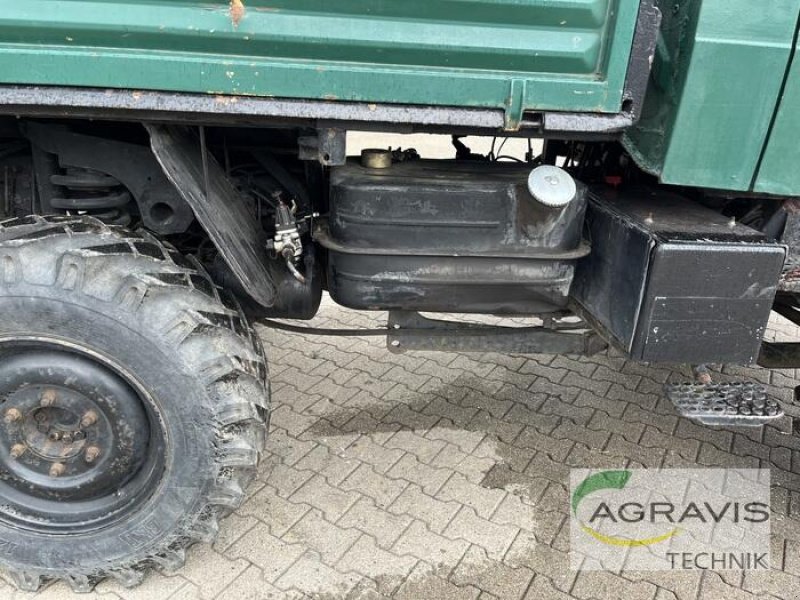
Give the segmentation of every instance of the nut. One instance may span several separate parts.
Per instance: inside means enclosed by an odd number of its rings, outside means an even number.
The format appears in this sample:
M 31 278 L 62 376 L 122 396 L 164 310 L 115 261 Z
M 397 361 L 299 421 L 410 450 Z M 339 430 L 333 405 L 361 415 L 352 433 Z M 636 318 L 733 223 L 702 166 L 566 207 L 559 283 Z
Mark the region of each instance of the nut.
M 90 446 L 86 448 L 84 456 L 86 462 L 91 463 L 95 461 L 100 454 L 100 448 L 96 446 Z
M 15 422 L 19 420 L 22 416 L 21 412 L 15 408 L 11 408 L 6 411 L 4 418 L 5 423 L 10 424 Z
M 47 407 L 51 406 L 55 403 L 57 396 L 56 391 L 52 389 L 47 389 L 42 392 L 40 399 L 40 405 L 43 407 Z
M 59 477 L 64 473 L 65 469 L 65 465 L 62 463 L 53 463 L 50 468 L 49 473 L 50 477 Z
M 95 411 L 91 410 L 84 414 L 80 422 L 80 427 L 85 428 L 89 427 L 93 425 L 97 422 L 97 415 Z
M 10 454 L 11 458 L 16 459 L 20 457 L 26 451 L 27 447 L 23 444 L 18 444 L 13 445 L 10 450 Z

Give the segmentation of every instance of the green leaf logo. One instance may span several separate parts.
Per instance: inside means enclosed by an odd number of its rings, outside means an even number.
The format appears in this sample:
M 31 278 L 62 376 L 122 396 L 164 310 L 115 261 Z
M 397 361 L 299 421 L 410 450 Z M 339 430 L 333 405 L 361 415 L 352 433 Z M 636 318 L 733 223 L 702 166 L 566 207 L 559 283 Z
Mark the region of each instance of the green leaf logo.
M 623 490 L 633 474 L 625 469 L 617 471 L 605 471 L 589 476 L 580 483 L 573 492 L 571 499 L 571 507 L 576 520 L 578 506 L 588 495 L 601 490 L 610 489 Z M 579 521 L 582 530 L 599 541 L 608 545 L 619 546 L 649 546 L 669 539 L 680 532 L 680 528 L 675 528 L 663 535 L 640 539 L 631 539 L 606 535 L 601 533 Z

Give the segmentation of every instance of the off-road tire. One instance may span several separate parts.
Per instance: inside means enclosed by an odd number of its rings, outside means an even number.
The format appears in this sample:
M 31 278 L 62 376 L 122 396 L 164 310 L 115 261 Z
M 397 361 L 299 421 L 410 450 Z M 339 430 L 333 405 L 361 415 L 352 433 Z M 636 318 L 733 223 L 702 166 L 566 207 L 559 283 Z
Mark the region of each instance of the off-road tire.
M 184 550 L 196 541 L 211 542 L 218 531 L 218 519 L 239 505 L 255 472 L 268 428 L 269 398 L 266 362 L 261 344 L 236 303 L 216 287 L 200 265 L 153 236 L 106 225 L 91 217 L 31 216 L 0 223 L 0 341 L 19 335 L 54 335 L 98 352 L 124 367 L 152 396 L 165 435 L 164 468 L 157 489 L 124 520 L 95 531 L 59 535 L 27 530 L 0 519 L 0 564 L 21 589 L 32 591 L 52 580 L 64 580 L 77 592 L 88 592 L 101 580 L 110 576 L 127 587 L 137 585 L 149 567 L 173 572 L 184 564 Z

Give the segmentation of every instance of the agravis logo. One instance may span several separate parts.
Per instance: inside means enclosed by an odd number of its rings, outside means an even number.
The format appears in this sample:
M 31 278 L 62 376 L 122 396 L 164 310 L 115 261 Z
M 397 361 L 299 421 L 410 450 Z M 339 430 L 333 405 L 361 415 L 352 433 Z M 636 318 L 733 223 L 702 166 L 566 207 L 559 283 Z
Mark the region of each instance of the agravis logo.
M 769 471 L 756 469 L 629 469 L 595 471 L 580 469 L 572 471 L 570 500 L 571 524 L 571 565 L 579 569 L 608 569 L 625 568 L 646 570 L 677 569 L 765 569 L 769 559 L 770 503 Z

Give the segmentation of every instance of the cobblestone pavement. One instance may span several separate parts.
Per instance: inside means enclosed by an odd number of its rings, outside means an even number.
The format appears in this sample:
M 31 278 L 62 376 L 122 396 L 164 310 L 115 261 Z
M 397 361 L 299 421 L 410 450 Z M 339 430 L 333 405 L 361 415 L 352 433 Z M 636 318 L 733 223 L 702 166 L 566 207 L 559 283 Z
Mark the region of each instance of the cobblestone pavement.
M 292 598 L 355 599 L 591 599 L 660 600 L 774 598 L 800 598 L 800 439 L 771 427 L 760 430 L 707 429 L 678 418 L 660 392 L 664 381 L 688 378 L 688 368 L 649 367 L 613 355 L 579 359 L 556 356 L 511 356 L 491 354 L 388 353 L 383 338 L 340 338 L 299 335 L 261 328 L 271 362 L 274 408 L 268 454 L 244 505 L 224 522 L 214 547 L 193 547 L 186 567 L 170 578 L 153 572 L 142 586 L 130 591 L 106 581 L 95 590 L 95 598 L 252 600 Z M 737 572 L 574 572 L 568 566 L 567 480 L 570 467 L 707 466 L 740 467 L 767 466 L 772 469 L 774 522 L 771 572 L 741 574 Z M 719 378 L 745 377 L 766 383 L 791 413 L 800 417 L 800 406 L 790 405 L 798 373 L 729 368 Z M 346 311 L 327 301 L 313 325 L 331 327 L 375 327 L 385 322 L 385 314 Z M 53 585 L 37 596 L 49 600 L 72 596 L 64 585 Z M 0 598 L 30 598 L 3 586 Z M 776 326 L 772 333 L 787 333 L 786 327 Z

